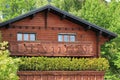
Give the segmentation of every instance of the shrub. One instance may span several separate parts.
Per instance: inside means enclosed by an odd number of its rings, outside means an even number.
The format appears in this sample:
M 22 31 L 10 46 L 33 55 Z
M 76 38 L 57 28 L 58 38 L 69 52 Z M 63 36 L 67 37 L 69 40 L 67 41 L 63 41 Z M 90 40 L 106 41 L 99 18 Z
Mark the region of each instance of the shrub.
M 49 71 L 53 70 L 52 71 L 56 70 L 59 71 L 57 70 L 64 71 L 79 71 L 88 70 L 103 71 L 107 70 L 109 68 L 109 64 L 107 60 L 104 58 L 78 58 L 80 59 L 76 58 L 67 58 L 59 57 L 55 58 L 41 57 L 22 57 L 21 60 L 19 68 L 20 71 L 25 70 L 40 71 Z
M 3 41 L 5 42 L 0 42 L 0 80 L 18 80 L 18 78 L 17 74 L 18 66 L 19 59 L 15 59 L 11 57 L 9 57 L 9 51 L 7 49 L 8 45 L 7 47 L 8 42 Z

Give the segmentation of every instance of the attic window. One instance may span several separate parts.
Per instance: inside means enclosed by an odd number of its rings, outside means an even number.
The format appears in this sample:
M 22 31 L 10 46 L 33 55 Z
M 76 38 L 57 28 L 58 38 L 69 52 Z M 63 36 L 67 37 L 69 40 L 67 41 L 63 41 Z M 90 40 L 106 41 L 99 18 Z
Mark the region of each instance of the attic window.
M 17 33 L 17 41 L 35 41 L 36 39 L 36 34 L 34 33 Z
M 58 42 L 75 42 L 76 34 L 72 33 L 62 33 L 58 34 Z

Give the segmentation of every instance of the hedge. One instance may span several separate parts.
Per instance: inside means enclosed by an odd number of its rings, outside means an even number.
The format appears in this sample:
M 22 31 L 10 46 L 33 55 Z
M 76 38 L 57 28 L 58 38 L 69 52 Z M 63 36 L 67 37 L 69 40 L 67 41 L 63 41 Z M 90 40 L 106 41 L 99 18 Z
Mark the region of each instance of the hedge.
M 57 70 L 58 71 L 80 71 L 89 70 L 100 71 L 104 71 L 108 69 L 109 68 L 109 64 L 107 60 L 104 58 L 78 58 L 80 59 L 76 58 L 66 58 L 60 57 L 56 58 L 42 57 L 22 57 L 19 65 L 19 71 L 24 71 L 22 70 L 27 71 L 53 71 Z

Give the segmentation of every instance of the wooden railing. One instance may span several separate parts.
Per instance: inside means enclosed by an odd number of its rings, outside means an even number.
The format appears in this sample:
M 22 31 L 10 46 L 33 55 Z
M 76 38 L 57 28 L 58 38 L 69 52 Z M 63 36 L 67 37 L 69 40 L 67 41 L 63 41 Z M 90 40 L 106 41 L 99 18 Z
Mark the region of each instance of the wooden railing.
M 103 71 L 20 71 L 19 70 L 18 75 L 20 79 L 21 80 L 104 80 L 104 76 L 105 72 Z
M 10 47 L 9 47 L 11 54 L 12 55 L 16 55 L 17 57 L 17 55 L 21 56 L 19 55 L 24 56 L 22 55 L 29 56 L 93 56 L 94 54 L 93 49 L 94 51 L 93 46 L 93 42 L 87 41 L 75 42 L 71 43 L 73 42 L 69 43 L 55 42 L 43 42 L 37 41 L 35 42 L 10 42 Z

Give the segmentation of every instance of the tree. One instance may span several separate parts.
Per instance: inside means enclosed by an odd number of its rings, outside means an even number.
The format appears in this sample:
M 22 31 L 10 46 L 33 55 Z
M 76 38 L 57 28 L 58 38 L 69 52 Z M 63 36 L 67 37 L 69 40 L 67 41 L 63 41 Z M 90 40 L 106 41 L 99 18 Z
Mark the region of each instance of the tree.
M 4 21 L 8 20 L 9 19 L 13 18 L 19 15 L 23 14 L 36 8 L 38 8 L 44 5 L 47 5 L 48 3 L 48 1 L 46 0 L 0 0 L 0 10 L 2 13 L 3 18 L 4 16 Z M 58 7 L 59 8 L 66 11 L 71 13 L 74 12 L 74 14 L 77 14 L 77 12 L 80 8 L 81 10 L 82 4 L 83 2 L 84 4 L 84 0 L 58 0 L 60 1 L 56 0 L 51 0 L 51 4 Z
M 85 19 L 90 22 L 107 29 L 118 34 L 118 38 L 115 39 L 106 44 L 101 48 L 102 50 L 102 56 L 108 59 L 110 64 L 110 72 L 108 72 L 108 76 L 105 77 L 109 80 L 111 79 L 114 80 L 119 80 L 119 77 L 118 77 L 120 70 L 115 64 L 116 61 L 113 60 L 117 59 L 115 58 L 120 59 L 116 57 L 119 57 L 115 55 L 118 54 L 120 54 L 119 52 L 120 52 L 119 46 L 120 48 L 120 43 L 118 42 L 120 39 L 119 31 L 120 29 L 120 22 L 119 24 L 120 20 L 120 2 L 118 2 L 114 0 L 111 1 L 113 2 L 106 3 L 105 1 L 101 0 L 86 0 L 84 6 L 83 4 L 81 11 L 80 9 L 78 13 L 82 13 L 77 15 L 81 17 L 84 19 Z M 110 74 L 111 76 L 111 77 L 109 76 Z
M 48 4 L 47 0 L 36 0 L 35 5 L 38 9 L 40 7 Z
M 60 1 L 56 0 L 52 0 L 52 3 L 51 4 L 63 10 L 73 14 L 76 15 L 78 12 L 82 7 L 82 4 L 86 1 L 84 0 L 58 0 Z
M 0 10 L 2 13 L 3 18 L 4 16 L 4 21 L 15 17 L 19 15 L 23 14 L 29 11 L 34 9 L 35 7 L 35 0 L 0 0 Z
M 8 42 L 3 41 L 5 42 L 0 42 L 0 80 L 18 80 L 17 74 L 18 64 L 19 59 L 14 59 L 11 57 L 9 57 L 9 51 L 6 49 L 7 47 Z

